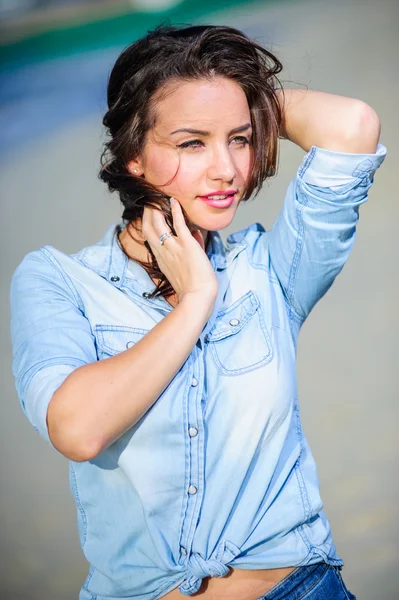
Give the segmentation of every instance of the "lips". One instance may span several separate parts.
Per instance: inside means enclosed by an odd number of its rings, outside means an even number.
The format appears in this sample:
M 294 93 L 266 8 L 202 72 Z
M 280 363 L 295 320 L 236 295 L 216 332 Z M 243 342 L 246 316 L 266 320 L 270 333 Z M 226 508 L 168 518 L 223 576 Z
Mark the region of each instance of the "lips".
M 209 205 L 218 208 L 228 208 L 233 202 L 235 197 L 235 193 L 214 194 L 210 194 L 206 196 L 200 196 L 199 198 Z
M 225 197 L 227 196 L 236 194 L 237 190 L 235 189 L 231 189 L 227 190 L 222 190 L 214 191 L 208 194 L 203 195 L 199 196 L 204 199 L 204 198 L 208 198 L 215 199 L 213 197 L 218 196 L 222 196 Z

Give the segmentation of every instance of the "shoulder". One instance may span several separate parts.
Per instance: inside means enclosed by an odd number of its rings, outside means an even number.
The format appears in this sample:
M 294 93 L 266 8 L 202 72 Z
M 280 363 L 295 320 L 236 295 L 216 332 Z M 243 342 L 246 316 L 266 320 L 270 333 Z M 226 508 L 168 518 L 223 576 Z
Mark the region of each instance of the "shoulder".
M 59 252 L 51 246 L 44 246 L 26 254 L 16 268 L 12 277 L 12 285 L 18 282 L 45 276 L 49 276 L 59 278 L 61 270 L 54 256 L 54 251 Z
M 78 275 L 79 280 L 85 282 L 85 272 L 88 276 L 91 271 L 101 275 L 108 272 L 113 240 L 116 225 L 114 224 L 109 227 L 101 240 L 94 244 L 83 247 L 77 252 L 68 254 L 50 245 L 43 246 L 26 254 L 14 271 L 11 281 L 11 298 L 16 294 L 27 293 L 34 288 L 36 297 L 40 291 L 44 294 L 49 291 L 60 291 L 70 295 L 72 300 L 80 306 L 80 300 L 74 281 Z
M 26 254 L 13 273 L 10 286 L 10 299 L 12 311 L 18 307 L 27 306 L 34 303 L 44 303 L 51 298 L 68 298 L 77 306 L 81 306 L 81 301 L 71 280 L 63 268 L 59 258 L 63 256 L 67 260 L 73 260 L 72 258 L 51 246 L 44 246 Z
M 265 228 L 258 222 L 255 222 L 247 227 L 229 235 L 226 241 L 228 247 L 234 247 L 237 243 L 241 244 L 242 243 L 250 244 L 259 237 L 259 235 L 265 232 Z
M 237 254 L 239 249 L 246 248 L 250 261 L 256 263 L 258 262 L 264 264 L 264 255 L 267 244 L 268 237 L 268 233 L 262 224 L 258 222 L 256 222 L 228 236 L 226 242 L 226 246 L 228 255 L 232 254 Z

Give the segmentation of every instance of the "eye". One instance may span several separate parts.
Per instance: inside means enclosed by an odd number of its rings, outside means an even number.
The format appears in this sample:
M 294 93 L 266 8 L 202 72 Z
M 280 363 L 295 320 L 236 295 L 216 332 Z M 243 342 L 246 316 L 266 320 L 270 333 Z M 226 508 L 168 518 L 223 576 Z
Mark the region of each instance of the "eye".
M 237 136 L 230 141 L 232 141 L 236 142 L 237 145 L 241 146 L 245 146 L 249 144 L 251 142 L 246 137 L 242 136 Z
M 203 142 L 200 140 L 191 140 L 189 141 L 188 141 L 178 145 L 177 147 L 180 148 L 193 148 L 195 149 L 200 147 L 203 146 Z
M 187 148 L 198 149 L 204 146 L 204 143 L 200 140 L 196 139 L 198 140 L 191 140 L 178 145 L 176 146 L 179 148 Z M 231 142 L 235 142 L 235 144 L 242 147 L 247 145 L 250 144 L 250 140 L 249 140 L 244 136 L 237 136 L 233 138 L 232 138 Z

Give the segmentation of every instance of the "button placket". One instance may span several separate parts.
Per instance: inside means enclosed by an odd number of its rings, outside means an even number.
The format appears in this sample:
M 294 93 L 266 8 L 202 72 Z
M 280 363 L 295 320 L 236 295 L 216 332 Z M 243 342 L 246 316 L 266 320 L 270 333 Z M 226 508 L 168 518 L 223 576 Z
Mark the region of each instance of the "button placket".
M 182 547 L 189 554 L 195 529 L 203 498 L 204 460 L 203 436 L 199 435 L 202 426 L 203 412 L 202 406 L 204 363 L 203 352 L 196 346 L 187 366 L 191 373 L 190 385 L 187 391 L 186 400 L 185 421 L 187 440 L 185 446 L 187 454 L 187 461 L 188 469 L 186 475 L 186 493 L 185 514 L 182 524 L 182 530 L 180 540 L 180 550 L 182 565 L 186 560 Z
M 197 436 L 198 432 L 198 430 L 194 427 L 189 427 L 189 430 L 188 430 L 190 438 L 195 437 Z M 196 486 L 192 485 L 190 485 L 188 489 L 188 494 L 192 495 L 196 494 L 198 490 Z M 197 387 L 199 382 L 197 378 L 193 377 L 191 382 L 191 386 L 193 387 Z

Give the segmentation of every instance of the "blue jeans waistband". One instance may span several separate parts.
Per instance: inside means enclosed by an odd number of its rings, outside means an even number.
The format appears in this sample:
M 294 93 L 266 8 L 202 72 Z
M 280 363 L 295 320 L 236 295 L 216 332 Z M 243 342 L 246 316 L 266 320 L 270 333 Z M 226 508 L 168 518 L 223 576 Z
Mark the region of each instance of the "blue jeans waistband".
M 257 600 L 348 600 L 356 600 L 356 598 L 347 588 L 342 578 L 341 573 L 342 567 L 327 564 L 323 562 L 306 566 L 298 567 L 276 585 L 267 593 Z

